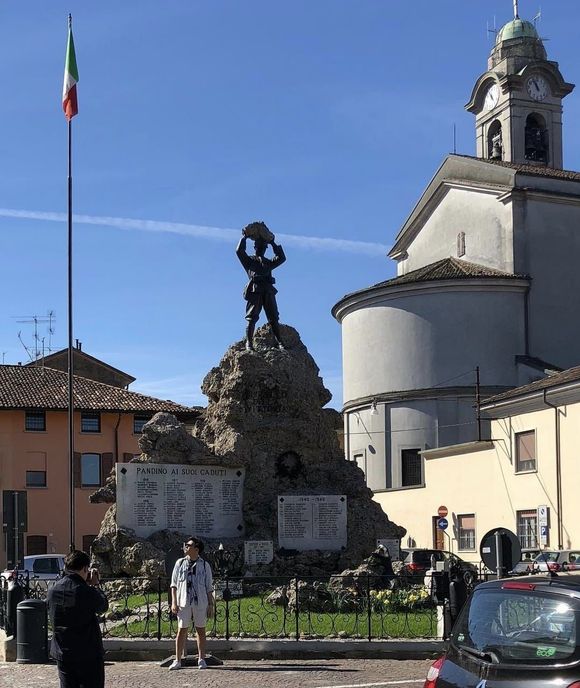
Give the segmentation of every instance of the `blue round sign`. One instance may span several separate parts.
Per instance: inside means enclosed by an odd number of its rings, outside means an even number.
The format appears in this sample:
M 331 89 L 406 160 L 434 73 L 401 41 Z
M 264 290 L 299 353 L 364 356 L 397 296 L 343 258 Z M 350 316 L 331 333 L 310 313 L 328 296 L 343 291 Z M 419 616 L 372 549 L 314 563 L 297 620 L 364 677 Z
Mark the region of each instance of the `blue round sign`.
M 448 520 L 445 518 L 440 518 L 437 522 L 437 527 L 442 530 L 446 530 L 448 527 Z

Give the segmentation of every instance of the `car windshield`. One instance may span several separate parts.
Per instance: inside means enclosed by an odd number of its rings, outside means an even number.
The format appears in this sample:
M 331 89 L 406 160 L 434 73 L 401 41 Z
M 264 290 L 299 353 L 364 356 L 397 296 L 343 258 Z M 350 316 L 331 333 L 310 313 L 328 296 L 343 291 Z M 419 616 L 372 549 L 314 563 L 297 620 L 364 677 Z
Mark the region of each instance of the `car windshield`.
M 435 556 L 436 560 L 440 560 L 443 558 L 442 555 L 437 552 L 430 550 L 424 551 L 415 551 L 413 554 L 413 563 L 428 567 L 430 567 L 432 554 Z
M 578 601 L 573 598 L 527 590 L 494 590 L 477 590 L 462 612 L 452 632 L 452 644 L 459 649 L 466 648 L 466 652 L 494 662 L 537 664 L 556 663 L 569 658 L 577 653 L 577 626 L 580 609 Z

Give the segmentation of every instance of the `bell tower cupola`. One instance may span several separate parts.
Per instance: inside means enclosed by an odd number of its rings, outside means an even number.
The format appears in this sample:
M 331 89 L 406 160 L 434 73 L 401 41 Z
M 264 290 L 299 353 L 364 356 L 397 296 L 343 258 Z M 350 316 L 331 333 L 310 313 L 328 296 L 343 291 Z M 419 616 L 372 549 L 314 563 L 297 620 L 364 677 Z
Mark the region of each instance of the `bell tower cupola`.
M 574 89 L 574 85 L 566 82 L 562 76 L 557 62 L 549 61 L 544 45 L 533 23 L 519 19 L 517 0 L 514 0 L 514 19 L 501 28 L 497 34 L 495 43 L 488 60 L 488 70 L 477 81 L 466 109 L 476 116 L 476 137 L 477 157 L 519 163 L 535 164 L 559 169 L 563 169 L 562 123 L 562 99 Z

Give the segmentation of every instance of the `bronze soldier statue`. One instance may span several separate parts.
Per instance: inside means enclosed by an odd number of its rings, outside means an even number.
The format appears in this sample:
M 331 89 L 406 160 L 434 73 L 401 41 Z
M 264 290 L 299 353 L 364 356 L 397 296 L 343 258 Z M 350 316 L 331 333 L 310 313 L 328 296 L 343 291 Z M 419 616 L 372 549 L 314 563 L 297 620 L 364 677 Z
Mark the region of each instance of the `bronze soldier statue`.
M 254 350 L 253 339 L 256 323 L 263 307 L 279 348 L 284 349 L 279 326 L 279 315 L 276 300 L 277 290 L 274 286 L 275 280 L 272 276 L 272 270 L 284 263 L 286 259 L 282 246 L 275 243 L 274 236 L 263 222 L 253 222 L 242 229 L 242 237 L 236 249 L 236 253 L 249 278 L 243 293 L 244 298 L 247 302 L 245 318 L 247 322 L 246 333 L 246 350 Z M 253 239 L 255 255 L 248 256 L 246 252 L 246 243 L 248 238 Z M 273 259 L 269 259 L 264 256 L 268 246 L 271 245 L 274 253 Z

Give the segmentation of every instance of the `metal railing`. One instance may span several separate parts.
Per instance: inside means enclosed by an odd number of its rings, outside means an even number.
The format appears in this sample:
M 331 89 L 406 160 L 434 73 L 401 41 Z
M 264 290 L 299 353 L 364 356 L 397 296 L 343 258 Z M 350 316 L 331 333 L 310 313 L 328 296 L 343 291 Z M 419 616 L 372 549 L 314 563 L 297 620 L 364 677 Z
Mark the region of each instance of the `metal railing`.
M 216 601 L 215 616 L 206 625 L 208 638 L 328 639 L 339 638 L 378 640 L 393 638 L 434 638 L 437 633 L 437 610 L 429 589 L 420 578 L 403 584 L 394 576 L 383 577 L 370 575 L 344 576 L 335 575 L 325 579 L 309 577 L 262 577 L 242 578 L 224 577 L 213 579 Z M 167 578 L 139 578 L 104 579 L 101 584 L 109 600 L 109 609 L 100 619 L 103 637 L 163 639 L 174 637 L 177 629 L 177 619 L 171 611 Z M 46 598 L 48 589 L 55 581 L 40 581 L 23 576 L 18 579 L 26 598 Z M 0 586 L 0 627 L 5 627 L 8 614 L 8 584 L 4 579 Z

